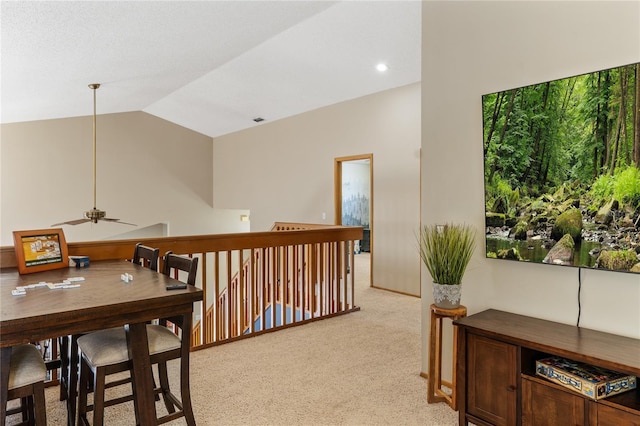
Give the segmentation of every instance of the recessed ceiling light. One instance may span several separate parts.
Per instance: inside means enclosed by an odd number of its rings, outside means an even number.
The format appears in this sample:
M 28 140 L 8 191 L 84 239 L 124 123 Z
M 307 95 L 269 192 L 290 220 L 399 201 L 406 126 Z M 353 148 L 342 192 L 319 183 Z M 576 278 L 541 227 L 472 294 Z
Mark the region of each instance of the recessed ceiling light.
M 388 65 L 387 65 L 383 63 L 380 63 L 376 65 L 376 69 L 380 72 L 384 72 L 388 70 L 389 69 Z

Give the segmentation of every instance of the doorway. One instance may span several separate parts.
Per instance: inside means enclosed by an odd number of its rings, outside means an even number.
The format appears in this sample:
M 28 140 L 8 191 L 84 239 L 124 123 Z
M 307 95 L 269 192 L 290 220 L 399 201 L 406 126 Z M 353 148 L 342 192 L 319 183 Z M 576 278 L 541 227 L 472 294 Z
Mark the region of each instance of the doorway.
M 373 284 L 373 254 L 374 250 L 373 230 L 373 153 L 344 157 L 335 158 L 334 171 L 335 214 L 334 223 L 338 225 L 349 226 L 363 226 L 363 239 L 359 241 L 359 247 L 356 247 L 356 253 L 364 252 L 369 254 L 370 261 L 369 286 Z

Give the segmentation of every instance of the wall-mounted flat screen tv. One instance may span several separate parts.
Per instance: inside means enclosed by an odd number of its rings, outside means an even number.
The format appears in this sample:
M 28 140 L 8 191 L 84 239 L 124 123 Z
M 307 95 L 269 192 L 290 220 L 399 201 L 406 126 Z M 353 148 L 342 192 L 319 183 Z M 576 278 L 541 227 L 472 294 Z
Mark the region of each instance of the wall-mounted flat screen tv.
M 640 62 L 590 73 L 487 94 L 482 97 L 486 228 L 486 257 L 556 265 L 640 273 Z

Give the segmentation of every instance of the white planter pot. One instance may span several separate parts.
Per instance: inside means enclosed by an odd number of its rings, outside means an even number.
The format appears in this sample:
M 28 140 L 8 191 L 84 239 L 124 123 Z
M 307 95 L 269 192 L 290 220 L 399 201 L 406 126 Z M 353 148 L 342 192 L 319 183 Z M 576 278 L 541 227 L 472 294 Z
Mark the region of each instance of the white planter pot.
M 434 282 L 433 285 L 433 292 L 434 302 L 437 307 L 445 309 L 455 309 L 460 306 L 461 292 L 461 284 L 449 285 L 438 284 Z

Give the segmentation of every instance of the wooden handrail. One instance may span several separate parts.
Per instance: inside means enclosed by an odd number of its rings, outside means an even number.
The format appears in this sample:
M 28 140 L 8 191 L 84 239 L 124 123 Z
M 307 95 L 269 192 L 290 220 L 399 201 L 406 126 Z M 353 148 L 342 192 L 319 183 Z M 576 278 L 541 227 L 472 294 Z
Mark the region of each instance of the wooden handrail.
M 297 224 L 301 228 L 296 229 L 273 231 L 226 234 L 214 234 L 172 237 L 161 237 L 81 242 L 68 242 L 69 256 L 76 256 L 85 255 L 94 260 L 126 259 L 131 257 L 135 243 L 140 242 L 147 246 L 160 248 L 161 256 L 170 249 L 176 253 L 195 253 L 218 252 L 256 248 L 312 243 L 353 240 L 358 240 L 362 238 L 363 232 L 361 227 L 349 227 L 317 225 L 313 228 L 303 228 L 314 226 L 310 224 Z M 0 268 L 17 267 L 17 261 L 14 246 L 1 246 L 0 251 Z
M 131 239 L 67 243 L 69 254 L 89 256 L 91 260 L 130 259 L 136 243 L 159 248 L 161 255 L 169 250 L 179 254 L 201 257 L 197 282 L 204 290 L 204 300 L 199 310 L 202 320 L 194 321 L 195 326 L 191 336 L 193 347 L 206 347 L 286 327 L 358 310 L 354 300 L 354 271 L 348 266 L 353 264 L 353 242 L 363 237 L 362 227 L 347 227 L 328 225 L 276 222 L 272 231 L 259 232 Z M 17 263 L 13 246 L 0 247 L 0 268 L 16 267 Z M 253 325 L 256 318 L 261 318 L 262 325 L 258 331 Z M 266 327 L 267 306 L 271 306 L 269 317 L 270 329 Z M 286 312 L 288 305 L 291 310 L 291 318 L 287 323 Z M 280 317 L 276 318 L 276 304 L 281 306 Z M 300 319 L 296 318 L 297 308 L 302 313 Z

